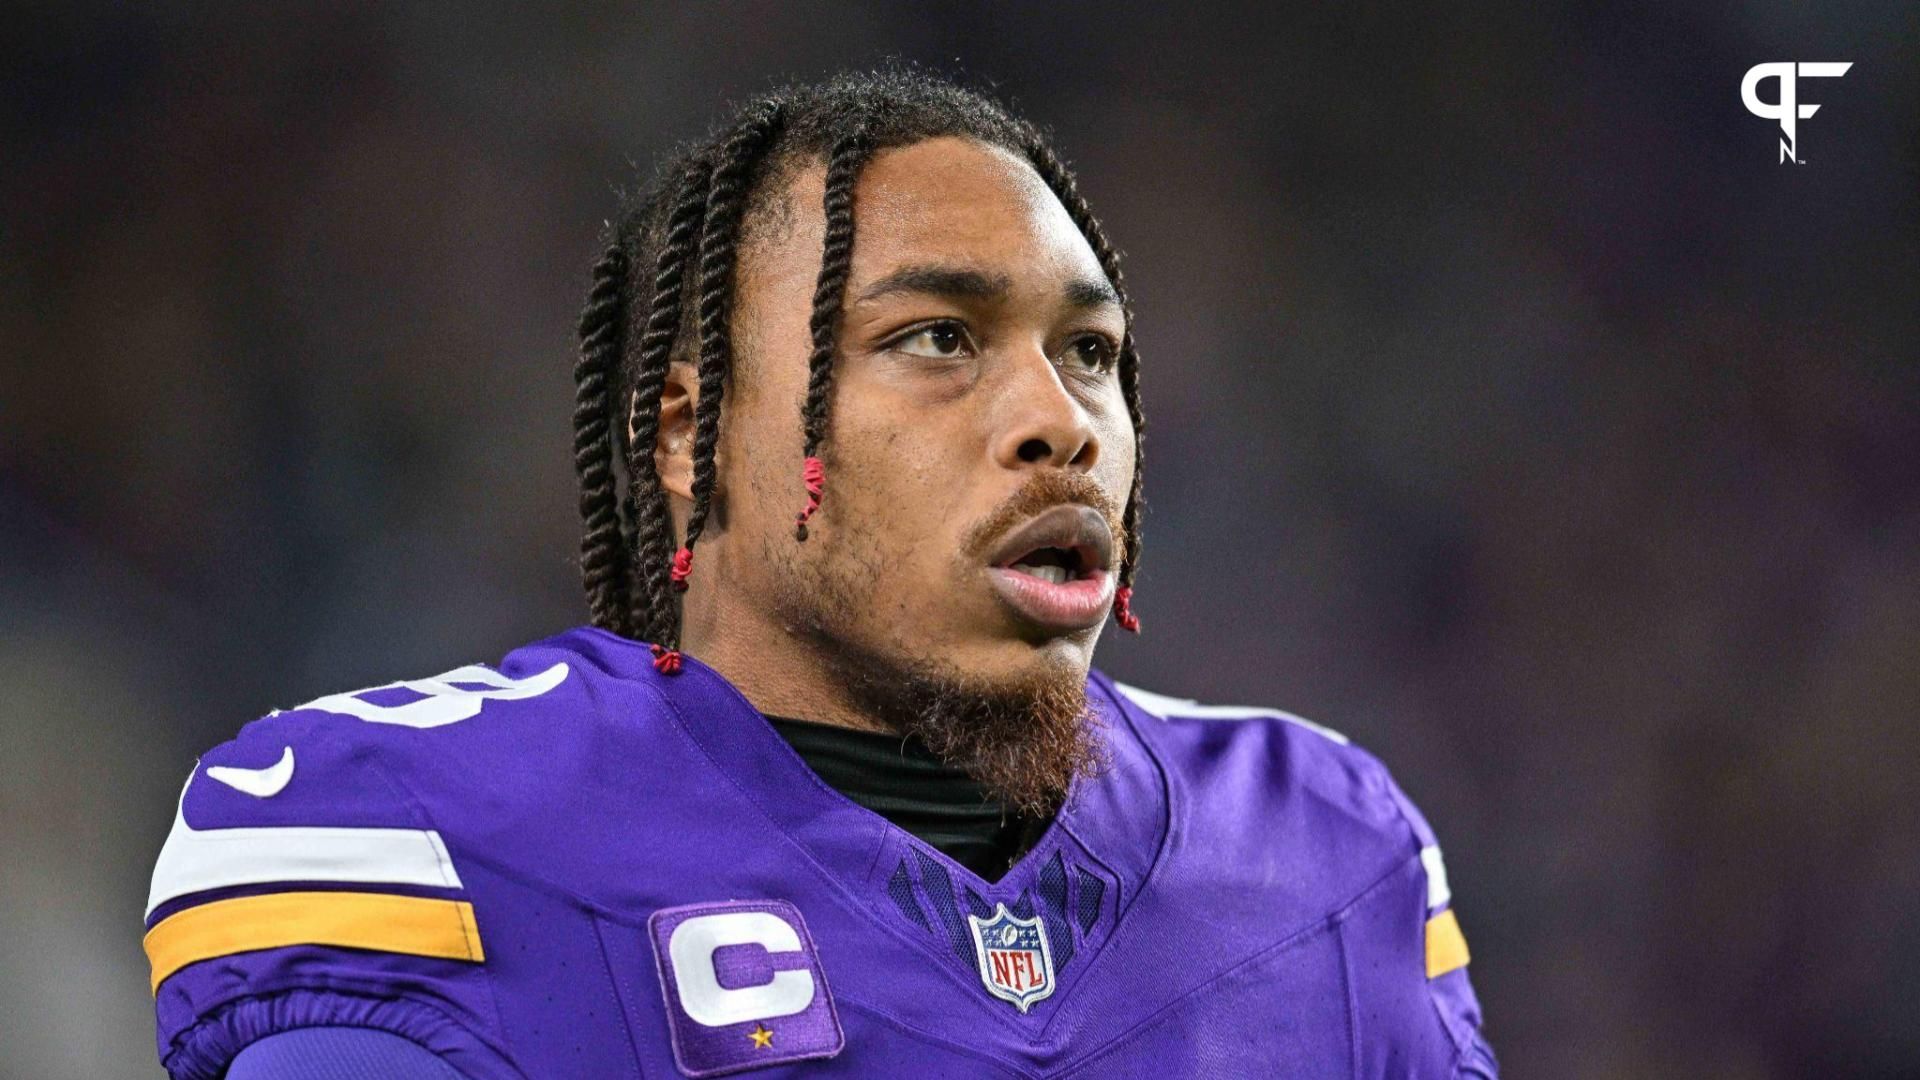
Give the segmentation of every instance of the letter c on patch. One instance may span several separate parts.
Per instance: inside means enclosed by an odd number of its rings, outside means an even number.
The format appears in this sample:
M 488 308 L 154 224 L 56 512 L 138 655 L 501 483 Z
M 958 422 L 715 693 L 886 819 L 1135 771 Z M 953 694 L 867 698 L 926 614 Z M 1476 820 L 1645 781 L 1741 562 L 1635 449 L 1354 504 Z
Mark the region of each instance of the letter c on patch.
M 681 1006 L 689 1017 L 704 1026 L 713 1027 L 791 1015 L 805 1010 L 815 998 L 815 983 L 811 973 L 803 970 L 776 971 L 769 982 L 756 986 L 728 989 L 720 985 L 713 957 L 718 948 L 734 945 L 757 944 L 771 953 L 801 952 L 799 933 L 787 922 L 771 912 L 745 911 L 690 917 L 672 929 L 668 950 Z

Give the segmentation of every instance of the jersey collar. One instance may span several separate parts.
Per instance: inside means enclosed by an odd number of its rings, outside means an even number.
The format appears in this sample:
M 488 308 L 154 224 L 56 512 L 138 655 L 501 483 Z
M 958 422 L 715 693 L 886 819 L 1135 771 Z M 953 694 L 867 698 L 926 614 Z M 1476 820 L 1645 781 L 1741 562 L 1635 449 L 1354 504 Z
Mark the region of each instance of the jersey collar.
M 989 918 L 1003 905 L 1016 916 L 1041 916 L 1051 927 L 1063 1001 L 1105 943 L 1152 872 L 1168 836 L 1168 781 L 1106 675 L 1092 671 L 1086 691 L 1107 751 L 1108 766 L 1101 774 L 1079 781 L 1041 839 L 1000 880 L 990 883 L 879 815 L 859 806 L 820 779 L 729 680 L 695 658 L 685 656 L 678 676 L 655 673 L 646 645 L 606 635 L 624 646 L 629 676 L 658 693 L 687 736 L 736 788 L 804 851 L 820 871 L 839 880 L 845 894 L 862 902 L 871 916 L 923 941 L 924 950 L 946 962 L 973 965 L 973 942 L 966 916 Z

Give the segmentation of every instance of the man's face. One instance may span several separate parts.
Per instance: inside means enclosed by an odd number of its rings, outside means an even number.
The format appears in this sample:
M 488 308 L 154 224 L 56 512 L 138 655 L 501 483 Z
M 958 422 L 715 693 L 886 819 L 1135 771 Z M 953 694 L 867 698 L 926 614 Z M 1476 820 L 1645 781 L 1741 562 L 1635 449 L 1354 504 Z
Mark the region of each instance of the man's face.
M 824 228 L 822 167 L 796 171 L 781 206 L 755 217 L 742 250 L 733 321 L 736 364 L 722 423 L 718 520 L 725 564 L 711 581 L 737 603 L 776 613 L 786 629 L 825 647 L 942 668 L 984 688 L 1083 678 L 1111 602 L 1123 546 L 1118 519 L 1133 478 L 1135 442 L 1115 366 L 1125 320 L 1091 248 L 1033 169 L 1013 154 L 969 140 L 942 138 L 879 153 L 861 173 L 854 194 L 854 241 L 825 446 L 826 492 L 804 544 L 794 540 L 794 516 L 802 506 L 800 406 L 806 395 L 810 318 Z

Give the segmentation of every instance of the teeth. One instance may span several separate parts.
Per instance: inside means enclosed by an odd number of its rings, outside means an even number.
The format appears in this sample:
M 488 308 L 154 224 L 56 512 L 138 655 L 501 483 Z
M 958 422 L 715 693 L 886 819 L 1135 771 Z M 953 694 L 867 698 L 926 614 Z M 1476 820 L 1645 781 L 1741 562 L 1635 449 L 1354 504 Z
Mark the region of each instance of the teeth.
M 1055 565 L 1037 565 L 1022 563 L 1015 563 L 1012 569 L 1054 584 L 1065 584 L 1070 578 L 1070 573 L 1066 567 Z

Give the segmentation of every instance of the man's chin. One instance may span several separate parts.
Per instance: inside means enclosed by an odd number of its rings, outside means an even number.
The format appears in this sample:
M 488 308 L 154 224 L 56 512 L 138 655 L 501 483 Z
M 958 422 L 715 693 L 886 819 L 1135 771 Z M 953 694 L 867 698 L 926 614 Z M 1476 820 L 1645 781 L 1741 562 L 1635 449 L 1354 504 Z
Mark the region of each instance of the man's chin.
M 944 760 L 967 771 L 1012 809 L 1040 815 L 1056 810 L 1077 778 L 1095 773 L 1103 766 L 1103 743 L 1085 694 L 1088 652 L 1083 645 L 1065 638 L 1037 645 L 1003 640 L 985 648 L 960 648 L 939 659 L 911 658 L 842 645 L 835 663 L 856 706 L 890 728 L 919 739 Z

